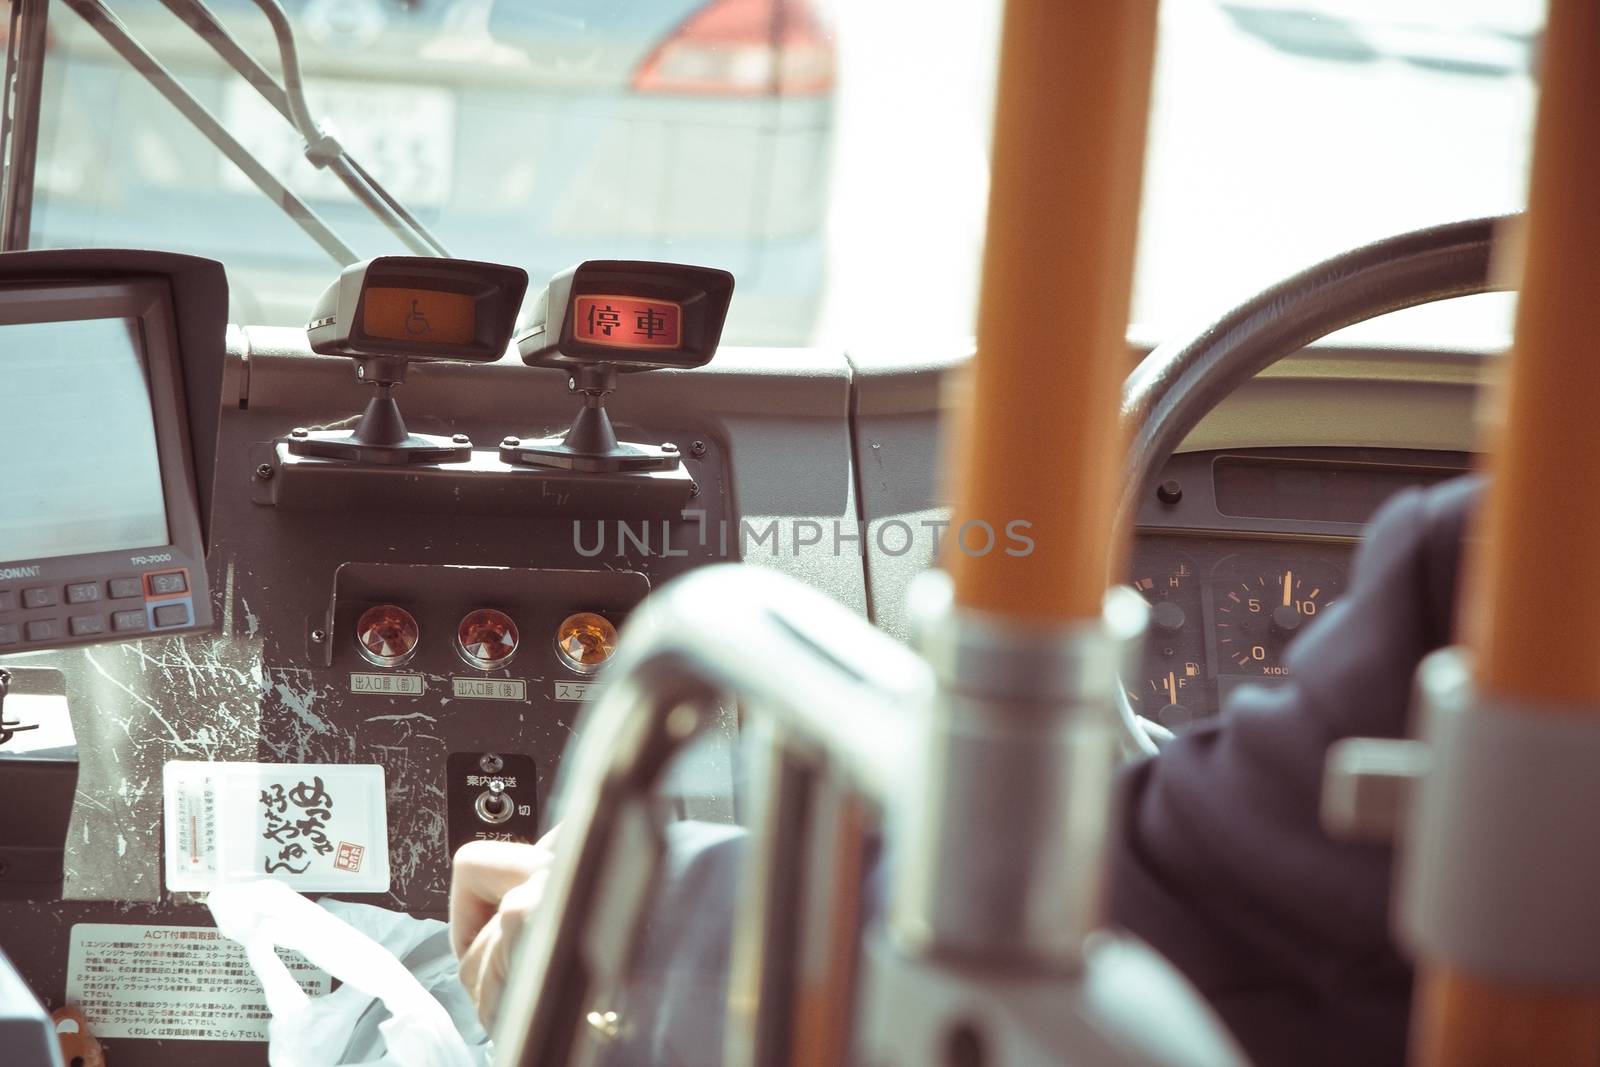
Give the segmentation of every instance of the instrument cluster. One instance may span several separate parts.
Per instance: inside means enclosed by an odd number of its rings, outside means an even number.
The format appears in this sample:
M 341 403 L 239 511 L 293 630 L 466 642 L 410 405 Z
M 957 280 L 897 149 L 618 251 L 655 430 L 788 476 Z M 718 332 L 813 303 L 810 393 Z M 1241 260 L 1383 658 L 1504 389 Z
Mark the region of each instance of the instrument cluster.
M 1291 644 L 1344 594 L 1354 544 L 1347 541 L 1281 541 L 1199 536 L 1143 534 L 1136 543 L 1129 581 L 1153 607 L 1141 671 L 1123 681 L 1136 711 L 1174 730 L 1214 716 L 1230 692 L 1242 684 L 1281 685 L 1291 676 L 1286 653 Z

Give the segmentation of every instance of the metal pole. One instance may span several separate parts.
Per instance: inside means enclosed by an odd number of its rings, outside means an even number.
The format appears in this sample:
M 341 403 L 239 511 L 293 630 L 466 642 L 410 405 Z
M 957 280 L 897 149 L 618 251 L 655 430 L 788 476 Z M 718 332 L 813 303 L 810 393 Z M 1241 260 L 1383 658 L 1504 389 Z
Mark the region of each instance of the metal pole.
M 1470 563 L 1463 637 L 1472 650 L 1477 688 L 1501 706 L 1527 714 L 1600 713 L 1600 670 L 1593 653 L 1600 644 L 1600 554 L 1600 503 L 1588 489 L 1600 467 L 1600 423 L 1592 410 L 1595 376 L 1592 360 L 1600 283 L 1600 91 L 1600 0 L 1550 0 L 1532 164 L 1523 282 L 1507 384 L 1501 398 L 1506 420 L 1491 450 L 1492 483 L 1482 519 L 1483 542 Z M 1536 1062 L 1544 1067 L 1594 1063 L 1600 1054 L 1600 989 L 1528 987 L 1494 974 L 1472 974 L 1448 959 L 1424 959 L 1419 970 L 1413 1061 L 1428 1067 Z M 1557 826 L 1534 826 L 1529 833 L 1560 834 Z M 1519 907 L 1537 910 L 1540 900 L 1522 900 Z M 1592 817 L 1586 811 L 1571 813 L 1575 821 Z
M 28 248 L 30 237 L 38 130 L 47 34 L 48 0 L 16 0 L 11 17 L 11 39 L 8 51 L 6 73 L 8 98 L 11 106 L 1 119 L 0 142 L 4 148 L 4 212 L 0 224 L 0 251 L 22 250 Z
M 948 540 L 941 553 L 951 579 L 945 588 L 924 580 L 911 606 L 920 648 L 939 678 L 940 692 L 928 721 L 923 795 L 904 822 L 889 923 L 904 954 L 1019 974 L 1073 975 L 1081 966 L 1083 941 L 1101 920 L 1100 878 L 1117 737 L 1112 700 L 1120 658 L 1146 622 L 1143 602 L 1134 594 L 1106 596 L 1107 560 L 1121 554 L 1115 516 L 1124 439 L 1119 410 L 1156 21 L 1156 0 L 1008 0 L 1004 14 L 977 345 Z
M 975 362 L 949 542 L 942 553 L 954 582 L 956 605 L 1019 621 L 1053 623 L 1100 618 L 1108 557 L 1119 542 L 1113 518 L 1125 439 L 1118 415 L 1122 383 L 1156 25 L 1155 0 L 1008 0 L 1004 16 Z M 1035 545 L 1028 555 L 1008 554 L 1007 526 L 1020 521 Z M 990 530 L 997 542 L 983 553 Z

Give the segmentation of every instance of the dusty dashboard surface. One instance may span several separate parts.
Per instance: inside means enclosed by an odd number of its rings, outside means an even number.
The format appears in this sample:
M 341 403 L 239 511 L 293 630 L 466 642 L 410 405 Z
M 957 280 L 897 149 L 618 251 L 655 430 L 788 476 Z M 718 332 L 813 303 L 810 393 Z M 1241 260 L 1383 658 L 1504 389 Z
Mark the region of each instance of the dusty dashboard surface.
M 848 429 L 848 370 L 840 356 L 819 351 L 727 351 L 705 371 L 633 376 L 612 405 L 620 435 L 676 447 L 695 485 L 682 511 L 645 517 L 601 500 L 409 509 L 372 499 L 276 505 L 265 491 L 279 474 L 262 448 L 298 428 L 340 428 L 368 398 L 346 360 L 312 356 L 300 330 L 236 329 L 230 333 L 209 568 L 219 633 L 8 658 L 7 663 L 62 670 L 82 765 L 68 840 L 64 899 L 0 904 L 0 941 L 30 986 L 56 1007 L 104 970 L 137 991 L 133 968 L 157 938 L 196 955 L 165 980 L 194 987 L 153 999 L 189 1003 L 221 972 L 208 910 L 171 884 L 172 840 L 186 854 L 192 840 L 174 831 L 162 781 L 169 762 L 222 761 L 284 765 L 282 805 L 263 790 L 256 829 L 289 845 L 308 811 L 359 802 L 359 789 L 297 765 L 380 767 L 387 828 L 388 889 L 339 895 L 416 915 L 444 915 L 452 847 L 475 837 L 527 837 L 536 831 L 562 750 L 582 716 L 592 681 L 557 643 L 563 621 L 583 613 L 618 627 L 649 590 L 698 565 L 740 558 L 792 572 L 860 611 L 865 605 L 861 557 L 811 533 L 855 521 Z M 483 366 L 444 364 L 416 368 L 400 395 L 413 431 L 489 443 L 561 430 L 572 414 L 562 375 L 506 362 Z M 156 1024 L 115 1028 L 110 1044 L 117 1064 L 265 1062 L 265 1044 L 238 1041 L 239 996 L 216 997 L 217 1019 L 180 1026 L 158 1011 Z M 712 749 L 681 778 L 683 813 L 715 816 L 729 802 L 732 770 L 726 754 Z M 411 618 L 410 649 L 372 639 L 369 615 L 396 607 Z M 329 837 L 328 846 L 352 874 L 375 869 L 376 859 Z

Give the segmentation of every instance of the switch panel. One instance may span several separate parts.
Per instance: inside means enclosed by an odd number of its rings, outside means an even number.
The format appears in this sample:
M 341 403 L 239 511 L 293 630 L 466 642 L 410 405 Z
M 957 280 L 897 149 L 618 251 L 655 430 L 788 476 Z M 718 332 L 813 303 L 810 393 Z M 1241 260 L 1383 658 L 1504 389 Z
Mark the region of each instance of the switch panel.
M 539 829 L 536 798 L 538 782 L 536 763 L 532 757 L 515 753 L 457 752 L 447 757 L 447 830 L 451 855 L 463 845 L 472 840 L 497 840 L 530 843 L 535 840 Z

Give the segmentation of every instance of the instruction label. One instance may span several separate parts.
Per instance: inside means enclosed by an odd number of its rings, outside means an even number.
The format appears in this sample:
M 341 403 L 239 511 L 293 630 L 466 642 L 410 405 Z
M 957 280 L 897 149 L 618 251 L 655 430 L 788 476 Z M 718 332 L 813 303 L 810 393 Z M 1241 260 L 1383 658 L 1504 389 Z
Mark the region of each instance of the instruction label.
M 527 701 L 526 681 L 519 679 L 486 679 L 452 676 L 452 693 L 457 698 L 520 701 Z
M 80 1006 L 98 1037 L 111 1038 L 266 1042 L 269 1014 L 264 995 L 241 946 L 208 927 L 86 923 L 71 927 L 65 1001 Z M 280 950 L 280 955 L 307 995 L 318 996 L 330 992 L 332 978 L 296 953 Z
M 413 674 L 350 673 L 350 688 L 352 693 L 359 694 L 399 695 L 416 696 L 422 695 L 424 691 L 424 682 L 421 674 Z

